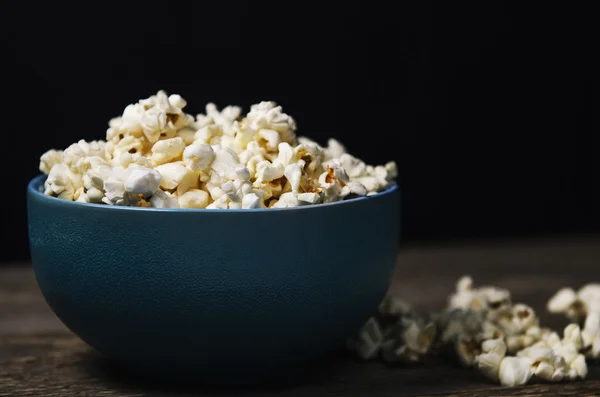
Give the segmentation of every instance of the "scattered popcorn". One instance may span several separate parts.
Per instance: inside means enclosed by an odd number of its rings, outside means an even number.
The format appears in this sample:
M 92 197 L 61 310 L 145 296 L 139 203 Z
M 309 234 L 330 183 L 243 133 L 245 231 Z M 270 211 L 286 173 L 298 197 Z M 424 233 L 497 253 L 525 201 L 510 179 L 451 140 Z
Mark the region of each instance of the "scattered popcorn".
M 296 137 L 296 122 L 274 102 L 265 101 L 251 106 L 250 111 L 244 116 L 240 107 L 230 106 L 220 110 L 212 103 L 206 104 L 205 113 L 194 117 L 183 112 L 188 103 L 179 95 L 160 91 L 155 95 L 126 106 L 121 116 L 110 119 L 105 141 L 78 141 L 62 151 L 52 149 L 41 155 L 39 169 L 46 174 L 45 193 L 62 199 L 122 206 L 150 206 L 160 208 L 199 208 L 218 209 L 255 208 L 283 208 L 331 202 L 375 194 L 388 188 L 397 176 L 397 168 L 394 162 L 378 166 L 370 166 L 349 154 L 341 143 L 330 138 L 325 148 L 305 137 Z M 402 348 L 406 355 L 413 355 L 411 348 Z
M 388 296 L 380 304 L 377 314 L 371 318 L 355 338 L 349 340 L 348 347 L 364 359 L 378 358 L 387 363 L 402 363 L 421 362 L 431 355 L 443 352 L 451 352 L 462 366 L 475 369 L 484 376 L 507 387 L 523 385 L 534 379 L 550 382 L 571 381 L 585 378 L 588 373 L 586 357 L 597 358 L 600 354 L 600 292 L 600 284 L 588 284 L 576 292 L 565 287 L 548 301 L 548 311 L 562 313 L 579 321 L 566 326 L 560 338 L 558 333 L 541 326 L 534 310 L 523 303 L 511 304 L 510 291 L 492 286 L 475 288 L 472 279 L 468 276 L 458 279 L 456 290 L 448 299 L 448 307 L 442 312 L 419 313 L 408 303 L 396 297 Z

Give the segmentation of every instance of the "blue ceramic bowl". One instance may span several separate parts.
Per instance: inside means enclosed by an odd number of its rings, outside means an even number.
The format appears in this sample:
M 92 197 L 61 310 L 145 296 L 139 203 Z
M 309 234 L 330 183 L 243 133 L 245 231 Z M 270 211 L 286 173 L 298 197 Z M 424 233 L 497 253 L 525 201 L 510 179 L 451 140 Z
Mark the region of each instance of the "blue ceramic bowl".
M 71 202 L 43 195 L 44 175 L 33 178 L 28 187 L 28 223 L 31 255 L 39 287 L 52 310 L 79 337 L 104 355 L 134 368 L 169 374 L 184 374 L 212 381 L 234 382 L 247 378 L 267 377 L 339 347 L 374 311 L 386 292 L 396 260 L 399 231 L 399 189 L 395 186 L 377 195 L 333 203 L 287 209 L 217 210 L 132 208 Z

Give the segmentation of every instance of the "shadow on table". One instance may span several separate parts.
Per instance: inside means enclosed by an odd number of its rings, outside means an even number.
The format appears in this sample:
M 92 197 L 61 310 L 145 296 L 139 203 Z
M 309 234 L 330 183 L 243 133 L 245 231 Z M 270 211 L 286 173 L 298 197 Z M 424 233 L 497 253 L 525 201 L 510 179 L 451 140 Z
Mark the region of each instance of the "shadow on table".
M 109 388 L 122 393 L 143 393 L 149 395 L 170 395 L 174 393 L 186 395 L 242 395 L 246 396 L 261 395 L 280 395 L 298 388 L 307 389 L 321 389 L 324 384 L 334 383 L 344 369 L 355 364 L 355 360 L 344 352 L 337 352 L 318 360 L 314 360 L 302 366 L 292 369 L 284 376 L 269 380 L 268 384 L 262 383 L 249 386 L 217 386 L 200 381 L 189 381 L 161 379 L 151 375 L 145 376 L 122 367 L 119 363 L 103 357 L 95 351 L 89 350 L 80 354 L 80 361 L 78 365 L 85 378 L 92 379 L 104 389 Z

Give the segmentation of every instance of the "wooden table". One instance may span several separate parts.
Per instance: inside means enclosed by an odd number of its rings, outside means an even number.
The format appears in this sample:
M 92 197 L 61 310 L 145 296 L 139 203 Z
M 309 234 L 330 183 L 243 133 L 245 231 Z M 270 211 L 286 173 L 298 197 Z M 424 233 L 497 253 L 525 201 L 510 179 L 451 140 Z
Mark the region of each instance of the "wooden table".
M 292 384 L 256 389 L 237 390 L 209 389 L 197 386 L 181 386 L 136 379 L 118 370 L 81 342 L 58 321 L 47 307 L 37 288 L 31 268 L 25 265 L 0 268 L 0 396 L 42 396 L 46 397 L 95 396 L 258 396 L 513 396 L 585 396 L 600 395 L 600 365 L 591 365 L 588 380 L 571 383 L 551 384 L 534 384 L 512 389 L 502 388 L 489 382 L 476 373 L 445 362 L 399 368 L 388 368 L 377 362 L 363 363 L 343 354 L 332 355 L 310 372 L 301 376 Z M 426 309 L 440 309 L 453 289 L 455 280 L 463 274 L 471 274 L 478 285 L 491 283 L 511 289 L 514 302 L 527 302 L 539 312 L 543 324 L 554 327 L 564 327 L 565 320 L 547 314 L 544 310 L 546 299 L 561 286 L 578 287 L 587 282 L 600 280 L 600 236 L 578 237 L 494 242 L 483 244 L 457 244 L 441 246 L 403 246 L 400 251 L 397 272 L 391 287 L 392 291 Z

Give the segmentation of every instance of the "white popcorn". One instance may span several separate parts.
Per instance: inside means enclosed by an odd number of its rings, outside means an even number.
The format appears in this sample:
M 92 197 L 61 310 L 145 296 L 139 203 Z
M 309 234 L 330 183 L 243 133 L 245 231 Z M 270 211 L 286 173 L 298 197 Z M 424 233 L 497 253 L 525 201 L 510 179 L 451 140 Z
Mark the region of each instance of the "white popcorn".
M 161 140 L 155 143 L 152 148 L 152 154 L 151 159 L 157 165 L 163 164 L 173 160 L 181 156 L 183 152 L 186 147 L 184 140 L 180 137 L 177 137 L 163 140 Z
M 210 166 L 212 170 L 220 176 L 224 178 L 231 179 L 236 179 L 237 175 L 236 170 L 239 165 L 239 159 L 237 156 L 237 154 L 230 149 L 221 147 L 220 145 L 213 146 L 214 154 L 214 159 Z
M 251 109 L 247 116 L 251 128 L 257 131 L 264 129 L 268 129 L 273 130 L 279 133 L 281 141 L 290 143 L 294 141 L 296 125 L 294 119 L 281 111 L 283 109 L 274 102 L 263 101 L 263 102 L 251 106 Z
M 249 193 L 244 196 L 242 200 L 242 208 L 244 209 L 261 208 L 262 206 L 262 199 L 254 193 Z
M 223 195 L 205 208 L 209 209 L 228 209 L 228 199 L 226 195 Z
M 311 192 L 307 193 L 301 193 L 297 195 L 297 199 L 302 202 L 311 204 L 315 204 L 319 202 L 322 198 L 322 196 L 318 193 L 314 193 Z
M 54 165 L 50 171 L 50 172 L 45 183 L 45 194 L 68 200 L 73 200 L 75 191 L 80 187 L 73 183 L 75 178 L 73 174 L 70 170 L 67 165 L 60 163 Z
M 283 165 L 279 164 L 275 165 L 268 161 L 269 160 L 265 160 L 260 162 L 256 165 L 256 176 L 258 180 L 268 182 L 281 178 L 284 174 L 284 169 Z
M 575 348 L 579 350 L 583 347 L 583 340 L 581 335 L 581 331 L 579 325 L 575 324 L 570 324 L 565 327 L 564 332 L 564 339 L 574 344 Z
M 154 95 L 127 105 L 120 116 L 110 119 L 105 141 L 78 141 L 63 151 L 51 150 L 41 155 L 39 169 L 48 175 L 44 193 L 66 200 L 128 206 L 153 206 L 158 208 L 193 207 L 222 208 L 281 208 L 315 204 L 374 194 L 391 184 L 391 180 L 397 173 L 395 163 L 389 162 L 384 166 L 370 166 L 347 153 L 343 145 L 331 138 L 326 148 L 307 138 L 295 136 L 296 122 L 273 102 L 266 101 L 253 105 L 244 118 L 239 107 L 228 106 L 220 110 L 213 103 L 206 104 L 206 113 L 193 117 L 182 110 L 188 105 L 182 96 L 159 91 Z M 405 345 L 389 347 L 406 359 L 412 359 L 420 355 Z M 362 182 L 360 178 L 371 178 L 373 183 Z
M 532 368 L 532 362 L 528 358 L 522 357 L 509 357 L 504 358 L 500 363 L 499 374 L 499 379 L 502 386 L 508 387 L 512 387 L 526 384 L 533 375 Z
M 577 300 L 577 296 L 574 290 L 570 288 L 563 288 L 556 293 L 548 302 L 547 306 L 547 310 L 553 313 L 562 313 L 566 312 L 571 305 Z
M 277 148 L 280 143 L 280 137 L 278 132 L 273 130 L 266 129 L 263 129 L 259 130 L 259 136 L 264 139 L 267 143 L 267 148 L 272 149 L 273 149 Z
M 483 342 L 481 346 L 482 354 L 477 355 L 475 359 L 478 370 L 487 377 L 493 380 L 498 380 L 500 364 L 506 354 L 507 347 L 502 339 L 491 339 Z
M 63 152 L 52 149 L 48 151 L 41 156 L 40 161 L 39 168 L 42 173 L 48 174 L 54 165 L 57 164 L 62 163 L 63 159 Z
M 294 163 L 296 159 L 295 156 L 294 149 L 288 142 L 283 142 L 278 144 L 278 156 L 275 162 L 276 164 L 280 164 L 286 167 Z
M 350 155 L 351 154 L 343 153 L 339 158 L 340 163 L 345 170 L 349 177 L 353 178 L 357 178 L 365 175 L 366 168 L 366 164 L 360 160 Z M 373 188 L 368 190 L 374 190 Z
M 179 208 L 179 204 L 177 199 L 173 198 L 170 194 L 159 189 L 155 193 L 150 199 L 150 203 L 152 204 L 152 207 L 159 208 Z
M 579 354 L 570 364 L 571 370 L 575 370 L 577 377 L 578 377 L 582 379 L 586 377 L 588 372 L 587 363 L 586 365 L 585 357 L 581 354 Z
M 162 178 L 161 174 L 157 169 L 140 168 L 138 169 L 133 169 L 127 178 L 124 184 L 125 192 L 133 194 L 140 194 L 146 197 L 152 196 L 159 188 Z
M 346 153 L 346 149 L 345 148 L 341 143 L 336 140 L 332 138 L 331 137 L 328 141 L 328 145 L 325 149 L 325 154 L 327 159 L 339 158 Z M 346 169 L 346 173 L 350 170 Z
M 197 143 L 193 143 L 183 150 L 183 163 L 187 166 L 194 171 L 204 171 L 208 169 L 212 163 L 215 157 L 215 154 L 213 149 L 210 145 Z
M 178 198 L 178 203 L 180 208 L 206 208 L 209 203 L 209 197 L 208 193 L 202 190 L 198 189 L 190 189 Z
M 303 164 L 302 160 L 299 164 L 295 164 L 297 163 L 287 165 L 284 170 L 284 175 L 289 182 L 291 186 L 292 192 L 298 192 L 302 179 L 302 174 Z M 280 164 L 282 163 L 277 163 Z
M 162 175 L 162 179 L 160 183 L 160 187 L 165 190 L 170 190 L 177 189 L 177 194 L 181 195 L 191 188 L 196 188 L 198 185 L 198 179 L 195 173 L 181 163 L 177 162 L 175 163 L 169 163 L 157 166 L 155 169 Z
M 281 208 L 296 207 L 301 205 L 303 204 L 299 200 L 293 193 L 289 192 L 287 193 L 283 193 L 279 198 L 279 199 L 275 205 L 273 205 L 273 208 Z
M 370 318 L 361 329 L 359 333 L 359 344 L 357 347 L 357 351 L 360 357 L 364 359 L 369 359 L 373 358 L 377 355 L 383 341 L 383 336 L 379 326 L 375 319 Z
M 251 177 L 250 173 L 247 167 L 241 165 L 236 167 L 235 171 L 238 178 L 242 181 L 248 181 L 252 178 Z
M 187 103 L 180 95 L 176 94 L 173 94 L 168 97 L 168 100 L 171 105 L 181 109 L 185 107 Z
M 195 140 L 194 135 L 195 137 L 196 130 L 194 129 L 189 126 L 183 128 L 178 131 L 177 130 L 176 136 L 182 138 L 186 146 L 191 145 Z
M 125 189 L 125 182 L 132 171 L 131 169 L 117 168 L 113 168 L 111 171 L 110 177 L 104 181 L 104 186 L 105 196 L 103 200 L 106 204 L 115 205 L 129 205 L 129 198 Z

